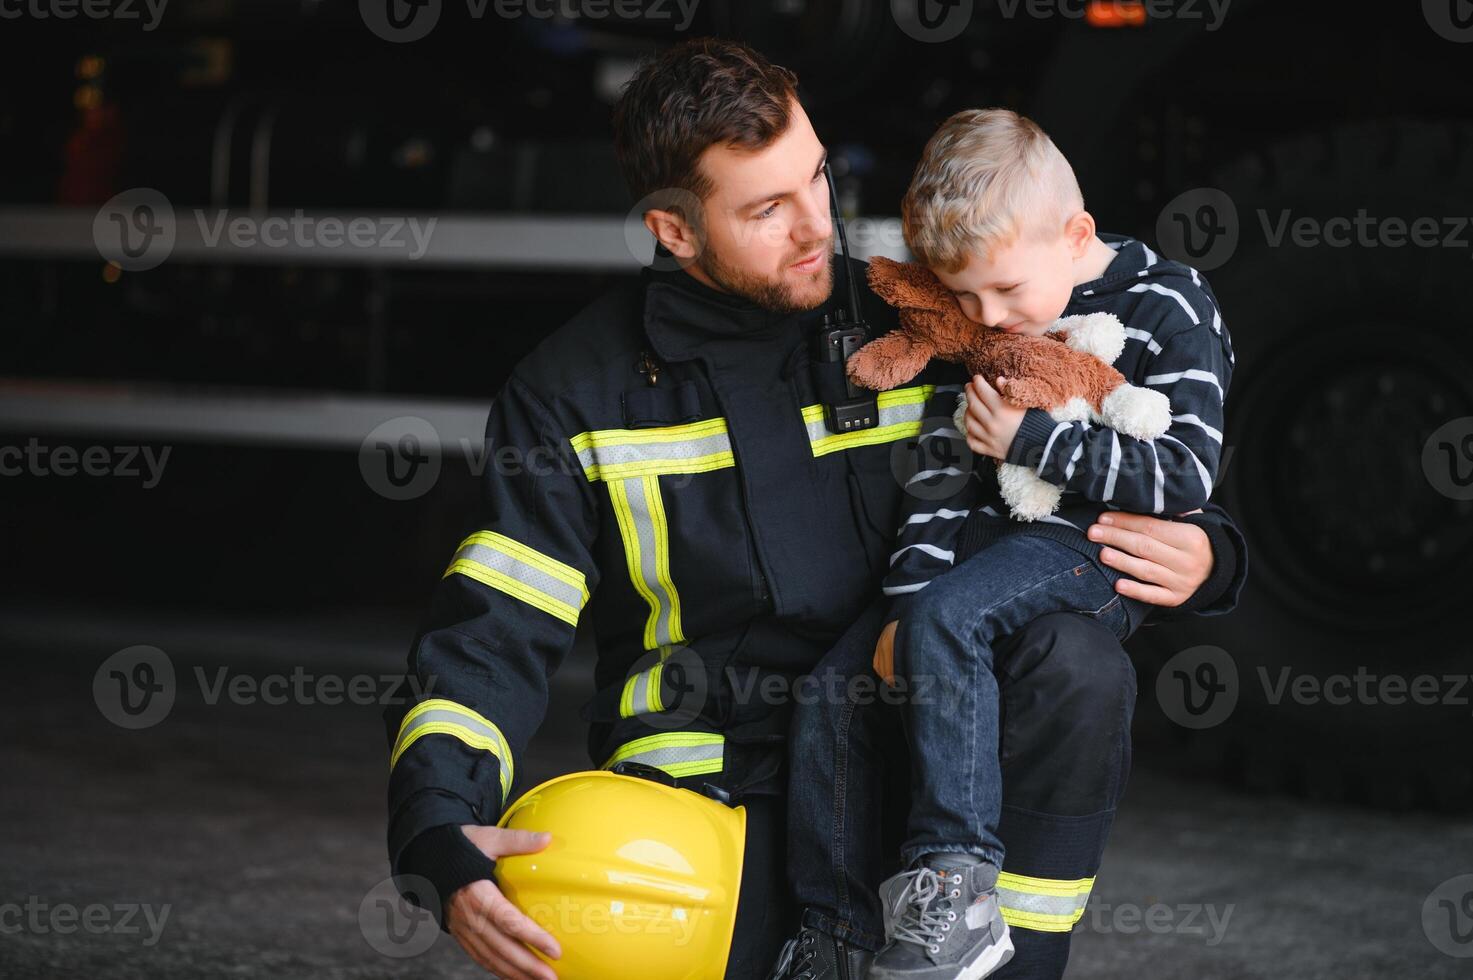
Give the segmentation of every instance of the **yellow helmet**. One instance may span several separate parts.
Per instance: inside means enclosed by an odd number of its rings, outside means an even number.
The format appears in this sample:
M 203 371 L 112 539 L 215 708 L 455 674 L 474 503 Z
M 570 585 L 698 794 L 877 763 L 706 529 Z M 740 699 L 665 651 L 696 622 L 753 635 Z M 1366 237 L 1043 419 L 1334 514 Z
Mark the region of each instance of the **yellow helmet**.
M 529 791 L 507 809 L 498 826 L 552 833 L 551 843 L 541 852 L 498 858 L 495 878 L 504 895 L 558 940 L 563 956 L 549 961 L 561 979 L 590 980 L 637 976 L 643 980 L 702 980 L 723 977 L 734 930 L 743 861 L 746 817 L 744 808 L 726 806 L 695 792 L 605 770 L 562 775 Z

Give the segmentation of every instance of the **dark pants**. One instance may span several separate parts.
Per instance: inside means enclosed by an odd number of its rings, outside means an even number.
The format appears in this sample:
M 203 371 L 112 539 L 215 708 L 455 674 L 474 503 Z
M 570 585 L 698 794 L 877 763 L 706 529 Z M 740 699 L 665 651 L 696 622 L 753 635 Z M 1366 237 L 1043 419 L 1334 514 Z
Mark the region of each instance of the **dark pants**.
M 1129 731 L 1135 695 L 1135 672 L 1115 635 L 1101 623 L 1070 612 L 1043 616 L 996 645 L 1003 797 L 998 835 L 1007 848 L 998 898 L 1011 925 L 1016 955 L 997 978 L 1059 978 L 1064 972 L 1072 926 L 1080 918 L 1129 771 Z M 803 779 L 789 794 L 794 819 L 784 823 L 782 801 L 764 799 L 749 807 L 747 859 L 728 977 L 763 977 L 782 941 L 797 930 L 790 901 L 801 909 L 802 921 L 858 944 L 877 949 L 884 937 L 876 893 L 882 879 L 896 869 L 902 823 L 893 817 L 905 807 L 909 781 L 898 709 L 873 691 L 845 685 L 846 697 L 818 699 L 819 710 L 799 710 L 788 749 Z M 831 671 L 847 678 L 868 670 L 886 609 L 880 602 L 859 618 L 815 669 L 819 690 L 828 691 L 824 675 Z

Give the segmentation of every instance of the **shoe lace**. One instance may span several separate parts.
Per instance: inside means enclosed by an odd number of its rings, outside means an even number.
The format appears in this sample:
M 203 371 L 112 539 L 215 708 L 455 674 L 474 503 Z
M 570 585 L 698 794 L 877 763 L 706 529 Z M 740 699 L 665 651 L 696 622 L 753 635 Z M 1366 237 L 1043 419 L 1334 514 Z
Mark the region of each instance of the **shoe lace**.
M 816 939 L 812 931 L 804 928 L 797 938 L 788 941 L 783 947 L 778 960 L 769 976 L 769 980 L 815 980 L 812 966 L 816 952 L 815 945 Z
M 896 895 L 889 911 L 895 922 L 893 936 L 895 940 L 925 946 L 930 953 L 936 953 L 957 917 L 951 906 L 950 899 L 959 896 L 959 890 L 943 894 L 944 884 L 961 884 L 961 875 L 946 876 L 928 867 L 904 873 L 905 885 Z

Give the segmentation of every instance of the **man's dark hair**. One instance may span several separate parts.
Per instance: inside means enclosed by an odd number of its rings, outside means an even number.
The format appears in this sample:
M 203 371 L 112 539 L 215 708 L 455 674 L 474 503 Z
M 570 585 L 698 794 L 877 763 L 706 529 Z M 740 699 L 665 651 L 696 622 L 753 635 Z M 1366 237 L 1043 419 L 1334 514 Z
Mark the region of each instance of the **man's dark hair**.
M 657 190 L 680 188 L 703 200 L 713 187 L 709 178 L 700 171 L 699 160 L 706 148 L 719 143 L 752 150 L 763 149 L 787 129 L 798 80 L 790 70 L 774 65 L 745 44 L 714 38 L 695 38 L 672 47 L 639 68 L 622 94 L 613 114 L 614 146 L 625 179 L 636 200 Z

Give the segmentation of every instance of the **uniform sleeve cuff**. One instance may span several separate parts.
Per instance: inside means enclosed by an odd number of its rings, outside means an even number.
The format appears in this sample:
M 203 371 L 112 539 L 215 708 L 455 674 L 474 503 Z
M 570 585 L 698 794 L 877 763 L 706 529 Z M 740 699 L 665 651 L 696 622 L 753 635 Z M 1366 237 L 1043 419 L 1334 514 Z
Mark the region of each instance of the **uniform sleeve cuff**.
M 1037 408 L 1028 408 L 1008 450 L 1005 461 L 1037 470 L 1041 461 L 1042 450 L 1058 423 L 1046 412 Z
M 1213 554 L 1214 564 L 1207 580 L 1183 603 L 1174 610 L 1180 613 L 1204 613 L 1209 615 L 1227 612 L 1236 605 L 1238 589 L 1241 585 L 1239 545 L 1223 524 L 1204 514 L 1195 514 L 1178 520 L 1201 527 L 1208 537 Z
M 424 902 L 412 893 L 412 889 L 405 889 L 406 897 L 433 913 L 442 929 L 446 929 L 444 911 L 451 896 L 462 887 L 475 881 L 493 878 L 495 863 L 470 841 L 458 825 L 448 824 L 431 828 L 413 839 L 405 848 L 399 861 L 399 872 L 404 875 L 415 875 L 428 881 L 435 891 L 437 901 Z

